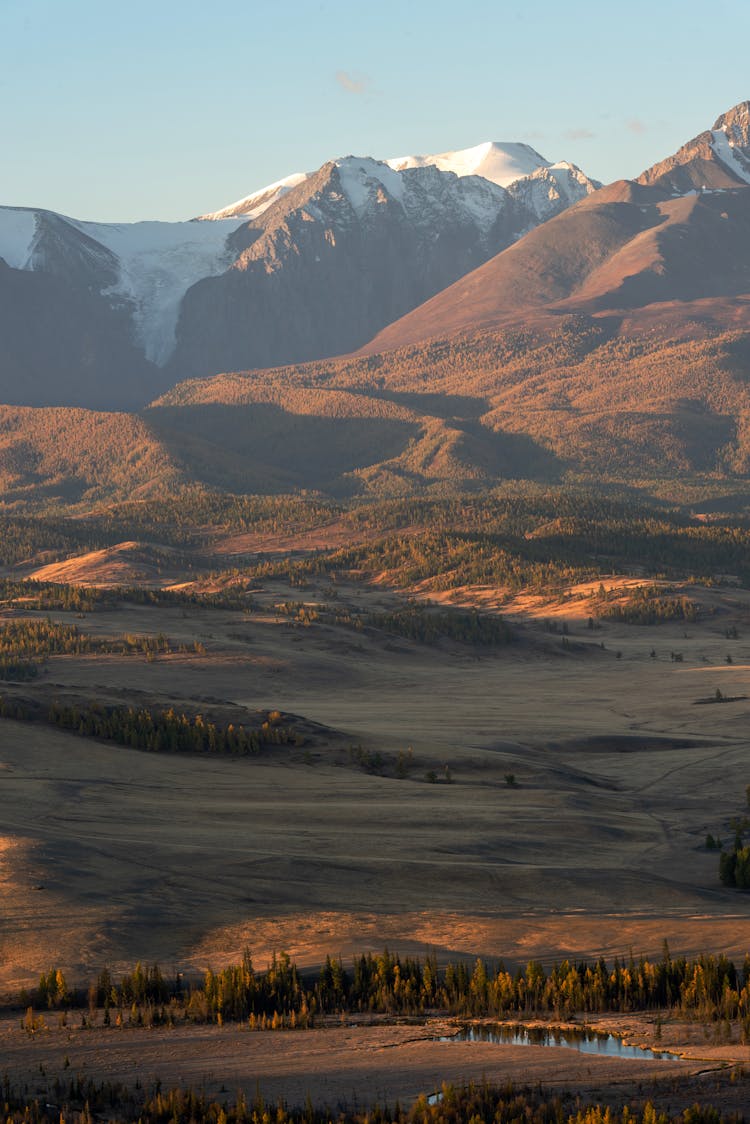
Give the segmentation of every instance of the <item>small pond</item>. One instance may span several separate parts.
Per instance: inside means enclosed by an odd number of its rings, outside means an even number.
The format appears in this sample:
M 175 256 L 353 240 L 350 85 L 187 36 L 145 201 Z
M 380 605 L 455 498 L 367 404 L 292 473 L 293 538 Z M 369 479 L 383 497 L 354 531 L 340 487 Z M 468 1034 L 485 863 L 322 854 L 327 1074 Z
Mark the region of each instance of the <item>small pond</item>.
M 656 1051 L 631 1045 L 625 1045 L 620 1037 L 583 1028 L 565 1028 L 527 1027 L 520 1025 L 473 1025 L 461 1029 L 454 1035 L 440 1037 L 438 1041 L 451 1042 L 488 1042 L 503 1045 L 557 1047 L 573 1049 L 583 1053 L 637 1060 L 679 1061 L 678 1055 L 665 1051 Z

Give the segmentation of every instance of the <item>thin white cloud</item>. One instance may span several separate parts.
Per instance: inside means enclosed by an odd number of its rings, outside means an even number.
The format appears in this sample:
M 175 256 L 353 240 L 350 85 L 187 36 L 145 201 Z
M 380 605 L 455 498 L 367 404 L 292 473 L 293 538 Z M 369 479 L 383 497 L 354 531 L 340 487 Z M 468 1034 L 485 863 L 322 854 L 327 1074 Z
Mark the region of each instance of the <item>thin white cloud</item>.
M 347 93 L 355 95 L 362 95 L 365 91 L 369 81 L 366 76 L 339 69 L 335 74 L 335 79 L 339 86 Z
M 641 119 L 634 118 L 627 121 L 626 126 L 629 131 L 638 135 L 645 133 L 648 127 Z
M 587 140 L 592 139 L 596 136 L 592 131 L 584 127 L 568 129 L 565 134 L 565 139 L 574 141 L 575 140 Z

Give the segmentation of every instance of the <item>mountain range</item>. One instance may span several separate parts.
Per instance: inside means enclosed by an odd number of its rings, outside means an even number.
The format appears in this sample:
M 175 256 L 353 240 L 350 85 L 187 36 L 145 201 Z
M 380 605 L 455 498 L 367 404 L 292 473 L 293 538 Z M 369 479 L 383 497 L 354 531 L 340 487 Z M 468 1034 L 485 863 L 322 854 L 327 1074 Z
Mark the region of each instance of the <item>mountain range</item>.
M 93 224 L 22 208 L 0 208 L 0 444 L 0 484 L 7 502 L 92 501 L 194 485 L 238 491 L 289 491 L 307 487 L 336 494 L 401 493 L 436 487 L 482 488 L 506 476 L 559 479 L 571 474 L 620 479 L 683 475 L 745 479 L 750 470 L 750 103 L 743 101 L 675 153 L 633 178 L 600 187 L 571 164 L 551 165 L 528 145 L 487 144 L 463 151 L 388 160 L 344 157 L 310 173 L 298 173 L 188 223 Z
M 631 181 L 618 181 L 598 190 L 548 222 L 378 335 L 367 347 L 374 352 L 441 335 L 511 324 L 550 323 L 564 313 L 616 314 L 630 329 L 657 321 L 676 329 L 685 321 L 742 326 L 750 286 L 750 191 L 750 103 L 744 102 L 720 117 L 713 127 Z
M 117 408 L 138 407 L 182 377 L 308 360 L 352 350 L 366 343 L 376 332 L 598 186 L 570 163 L 551 165 L 529 146 L 488 144 L 463 152 L 385 162 L 351 156 L 329 162 L 315 172 L 294 174 L 212 214 L 184 223 L 105 224 L 79 221 L 49 211 L 0 207 L 0 402 L 37 405 L 59 404 Z

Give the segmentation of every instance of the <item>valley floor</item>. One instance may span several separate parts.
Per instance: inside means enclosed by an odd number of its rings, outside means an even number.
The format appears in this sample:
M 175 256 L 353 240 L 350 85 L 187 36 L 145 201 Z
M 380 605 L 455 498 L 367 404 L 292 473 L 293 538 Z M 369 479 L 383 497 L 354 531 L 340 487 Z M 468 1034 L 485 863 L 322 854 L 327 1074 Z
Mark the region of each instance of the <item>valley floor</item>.
M 52 656 L 38 680 L 13 690 L 45 701 L 61 696 L 148 707 L 231 704 L 288 711 L 327 727 L 301 746 L 272 746 L 249 758 L 150 754 L 36 725 L 3 720 L 0 726 L 0 822 L 3 826 L 0 986 L 8 993 L 30 984 L 53 965 L 83 985 L 105 964 L 120 972 L 139 959 L 189 973 L 237 961 L 247 947 L 259 967 L 283 948 L 302 965 L 318 964 L 329 952 L 348 958 L 369 949 L 466 954 L 524 964 L 529 958 L 657 953 L 666 937 L 674 953 L 725 952 L 741 960 L 747 949 L 746 897 L 718 883 L 718 855 L 705 847 L 706 833 L 731 841 L 730 819 L 744 815 L 750 682 L 750 595 L 738 589 L 690 592 L 705 608 L 700 620 L 645 627 L 606 622 L 590 630 L 585 599 L 519 607 L 518 640 L 497 649 L 480 649 L 446 640 L 430 647 L 375 631 L 295 623 L 272 607 L 288 598 L 362 607 L 387 605 L 387 589 L 324 583 L 301 590 L 275 585 L 257 593 L 255 612 L 128 605 L 85 615 L 54 613 L 92 635 L 164 633 L 173 654 Z M 717 691 L 735 701 L 699 706 Z

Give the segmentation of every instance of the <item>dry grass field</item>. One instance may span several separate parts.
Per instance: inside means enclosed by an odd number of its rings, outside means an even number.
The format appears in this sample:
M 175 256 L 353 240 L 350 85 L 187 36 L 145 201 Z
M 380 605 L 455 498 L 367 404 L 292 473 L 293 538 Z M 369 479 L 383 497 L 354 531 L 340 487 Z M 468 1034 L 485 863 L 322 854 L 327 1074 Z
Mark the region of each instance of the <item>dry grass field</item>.
M 261 968 L 274 950 L 287 950 L 302 965 L 379 948 L 498 957 L 521 964 L 531 957 L 658 952 L 665 937 L 675 952 L 723 951 L 742 959 L 748 947 L 745 897 L 718 884 L 716 854 L 705 850 L 706 832 L 729 837 L 728 823 L 746 804 L 748 699 L 696 707 L 699 698 L 750 694 L 750 595 L 738 590 L 693 590 L 705 607 L 701 620 L 646 627 L 604 622 L 595 632 L 586 627 L 586 589 L 554 605 L 527 598 L 509 606 L 519 624 L 517 642 L 498 649 L 478 649 L 447 641 L 428 647 L 379 632 L 293 623 L 272 608 L 285 598 L 330 601 L 330 585 L 303 591 L 275 586 L 257 594 L 257 612 L 129 606 L 87 615 L 56 613 L 92 635 L 165 633 L 174 646 L 202 644 L 201 654 L 52 656 L 38 681 L 22 687 L 28 697 L 74 696 L 145 705 L 231 704 L 288 711 L 330 728 L 304 746 L 268 746 L 258 757 L 235 758 L 151 754 L 6 719 L 0 727 L 0 820 L 3 832 L 0 985 L 7 992 L 29 984 L 53 964 L 82 984 L 105 963 L 121 971 L 140 959 L 183 971 L 237 960 L 246 946 Z M 337 605 L 388 605 L 387 589 L 337 585 Z M 383 756 L 383 776 L 361 767 L 366 752 Z M 570 648 L 544 623 L 564 616 Z M 399 778 L 393 767 L 400 751 L 408 764 Z M 733 622 L 740 636 L 726 639 Z
M 54 966 L 83 988 L 107 965 L 117 977 L 139 960 L 190 976 L 238 962 L 247 948 L 259 969 L 283 949 L 302 967 L 316 968 L 330 952 L 350 961 L 365 950 L 507 962 L 511 969 L 533 959 L 659 954 L 666 938 L 673 954 L 725 953 L 741 962 L 748 949 L 746 896 L 719 884 L 717 853 L 705 849 L 707 832 L 731 842 L 730 820 L 745 812 L 750 681 L 750 592 L 736 587 L 682 587 L 700 610 L 698 618 L 644 626 L 597 619 L 598 580 L 547 594 L 477 586 L 414 594 L 451 607 L 500 611 L 516 632 L 513 643 L 488 648 L 444 639 L 425 645 L 370 626 L 351 628 L 351 615 L 390 611 L 404 601 L 385 581 L 313 578 L 302 588 L 275 579 L 253 591 L 253 610 L 123 603 L 89 612 L 5 610 L 5 617 L 50 617 L 96 639 L 165 635 L 170 651 L 52 655 L 30 682 L 0 685 L 0 694 L 48 703 L 54 699 L 215 714 L 277 709 L 306 736 L 247 757 L 147 753 L 40 724 L 0 719 L 0 995 L 15 996 Z M 675 1050 L 681 1062 L 594 1057 L 571 1050 L 439 1041 L 456 1026 L 446 1019 L 398 1025 L 349 1017 L 306 1031 L 251 1032 L 247 1026 L 107 1027 L 81 1028 L 79 1012 L 46 1014 L 47 1029 L 29 1036 L 18 1013 L 0 1017 L 2 1071 L 34 1095 L 52 1100 L 56 1078 L 190 1087 L 230 1101 L 239 1089 L 276 1101 L 358 1105 L 434 1092 L 446 1081 L 487 1080 L 571 1091 L 608 1102 L 649 1096 L 666 1109 L 705 1097 L 728 1108 L 742 1107 L 750 1049 L 740 1035 L 668 1018 L 657 1032 L 655 1014 L 592 1016 L 589 1022 L 630 1041 Z M 181 570 L 182 556 L 127 543 L 66 561 L 25 568 L 29 576 L 104 586 L 149 581 L 187 589 L 196 576 Z M 256 550 L 279 553 L 347 543 L 347 526 L 335 522 L 291 537 L 279 532 L 224 534 L 218 548 L 227 562 Z M 608 577 L 609 604 L 632 594 L 638 578 Z M 304 623 L 284 602 L 330 610 Z M 719 690 L 727 701 L 696 706 Z

